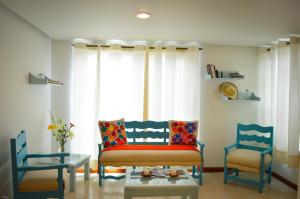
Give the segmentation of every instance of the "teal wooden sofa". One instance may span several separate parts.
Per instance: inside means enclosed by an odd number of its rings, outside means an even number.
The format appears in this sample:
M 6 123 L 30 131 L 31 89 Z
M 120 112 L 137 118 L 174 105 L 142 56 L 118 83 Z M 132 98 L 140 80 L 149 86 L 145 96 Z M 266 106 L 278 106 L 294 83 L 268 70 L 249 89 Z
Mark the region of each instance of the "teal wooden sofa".
M 251 124 L 247 125 L 243 124 L 237 124 L 237 134 L 236 143 L 232 145 L 228 146 L 224 148 L 225 152 L 224 167 L 224 184 L 227 184 L 229 180 L 234 180 L 243 183 L 256 186 L 258 187 L 258 191 L 262 194 L 265 182 L 271 183 L 272 171 L 273 133 L 273 127 L 263 127 L 256 124 Z M 249 172 L 257 174 L 258 180 L 242 178 L 239 175 L 239 171 Z M 228 173 L 228 168 L 232 169 L 232 171 Z M 257 143 L 251 145 L 247 142 Z M 259 143 L 264 145 L 259 147 Z M 265 178 L 265 172 L 267 172 L 267 176 Z
M 103 179 L 121 179 L 126 176 L 118 176 L 118 177 L 105 174 L 105 166 L 131 166 L 135 169 L 135 166 L 162 166 L 166 167 L 173 166 L 192 166 L 192 173 L 193 177 L 198 178 L 200 186 L 202 184 L 204 157 L 204 147 L 206 146 L 197 139 L 197 146 L 198 150 L 194 151 L 158 151 L 148 150 L 112 151 L 103 151 L 103 144 L 98 144 L 98 163 L 99 185 L 101 187 Z M 168 121 L 162 121 L 158 122 L 156 121 L 127 121 L 125 125 L 129 148 L 132 145 L 145 145 L 164 146 L 168 147 L 169 132 Z M 134 160 L 129 160 L 125 157 L 131 156 L 129 155 L 133 153 Z M 156 139 L 152 140 L 148 142 L 144 140 L 148 138 Z
M 10 140 L 11 148 L 12 175 L 13 179 L 13 193 L 14 199 L 30 199 L 37 198 L 41 199 L 48 198 L 64 198 L 63 169 L 67 167 L 67 165 L 62 163 L 64 163 L 64 157 L 68 155 L 67 153 L 47 154 L 27 154 L 27 150 L 26 135 L 24 129 L 17 137 Z M 60 157 L 60 164 L 54 165 L 30 166 L 27 159 L 34 158 L 45 158 L 47 157 Z

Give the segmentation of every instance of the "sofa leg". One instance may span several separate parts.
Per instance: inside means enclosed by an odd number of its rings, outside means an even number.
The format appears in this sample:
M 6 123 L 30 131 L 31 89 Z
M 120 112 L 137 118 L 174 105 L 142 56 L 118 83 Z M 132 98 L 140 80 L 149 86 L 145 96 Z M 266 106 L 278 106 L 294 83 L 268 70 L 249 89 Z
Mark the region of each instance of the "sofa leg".
M 99 181 L 99 186 L 102 186 L 102 167 L 99 163 L 98 169 Z
M 195 166 L 193 166 L 192 169 L 192 176 L 195 177 Z
M 238 176 L 239 176 L 239 170 L 237 168 L 235 171 L 235 175 Z
M 203 181 L 202 177 L 203 179 L 203 163 L 201 163 L 199 173 L 199 185 L 202 185 Z

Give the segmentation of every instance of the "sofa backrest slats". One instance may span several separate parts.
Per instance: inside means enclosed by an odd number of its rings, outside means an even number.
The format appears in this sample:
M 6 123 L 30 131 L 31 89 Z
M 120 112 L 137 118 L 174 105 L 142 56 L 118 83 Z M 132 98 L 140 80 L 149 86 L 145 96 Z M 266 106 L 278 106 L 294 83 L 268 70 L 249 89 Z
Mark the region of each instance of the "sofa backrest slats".
M 159 129 L 168 128 L 168 122 L 166 121 L 159 122 L 157 121 L 127 121 L 129 122 L 125 122 L 125 127 L 128 128 L 132 128 L 145 129 L 150 128 L 155 129 Z
M 135 139 L 136 138 L 145 138 L 143 139 L 150 138 L 154 138 L 152 139 L 157 138 L 164 139 L 168 137 L 169 133 L 167 132 L 151 131 L 142 131 L 138 132 L 127 132 L 126 134 L 127 138 L 131 138 Z
M 166 145 L 166 143 L 162 142 L 138 142 L 134 143 L 134 145 Z
M 137 142 L 136 141 L 136 137 L 133 135 L 136 135 L 137 131 L 136 133 L 136 128 L 133 128 L 132 137 L 131 136 L 130 134 L 132 134 L 127 132 L 126 133 L 127 138 L 133 138 L 133 143 Z
M 143 121 L 145 122 L 137 121 L 127 121 L 129 122 L 125 122 L 125 125 L 127 138 L 132 139 L 132 143 L 135 144 L 154 144 L 159 145 L 168 143 L 167 142 L 169 137 L 168 126 L 168 122 L 166 121 L 159 122 L 155 121 Z M 142 139 L 142 141 L 137 141 L 137 139 Z M 156 140 L 151 140 L 150 138 L 154 139 Z M 129 143 L 131 143 L 130 141 L 129 139 Z

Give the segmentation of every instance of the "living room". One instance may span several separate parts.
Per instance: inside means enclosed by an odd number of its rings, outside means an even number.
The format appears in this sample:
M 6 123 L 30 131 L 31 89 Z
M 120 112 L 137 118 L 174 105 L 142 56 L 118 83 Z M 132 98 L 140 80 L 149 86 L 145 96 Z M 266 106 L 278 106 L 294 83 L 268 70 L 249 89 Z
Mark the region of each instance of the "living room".
M 300 2 L 296 0 L 247 0 L 243 1 L 233 0 L 219 1 L 209 0 L 119 0 L 79 1 L 0 0 L 0 88 L 1 92 L 0 115 L 0 198 L 117 198 L 146 197 L 175 198 L 181 197 L 198 198 L 297 198 L 299 158 L 300 70 L 300 35 L 299 16 Z M 54 178 L 54 190 L 39 190 L 49 185 L 46 181 Z M 56 175 L 39 179 L 49 170 Z M 32 178 L 28 174 L 40 172 Z M 170 187 L 161 188 L 163 183 Z

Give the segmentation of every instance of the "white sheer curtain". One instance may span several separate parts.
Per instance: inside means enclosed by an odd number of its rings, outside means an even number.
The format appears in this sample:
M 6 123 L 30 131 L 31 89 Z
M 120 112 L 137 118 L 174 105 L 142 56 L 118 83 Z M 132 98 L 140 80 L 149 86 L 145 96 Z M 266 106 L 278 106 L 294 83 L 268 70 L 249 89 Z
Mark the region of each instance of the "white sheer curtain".
M 300 38 L 296 37 L 292 37 L 290 41 L 291 42 L 290 47 L 290 72 L 289 91 L 290 89 L 289 98 L 289 126 L 288 130 L 289 134 L 288 141 L 289 145 L 288 146 L 289 155 L 293 157 L 298 157 L 299 153 L 299 146 L 300 124 Z M 292 158 L 290 165 L 294 162 Z M 296 158 L 297 162 L 298 158 Z
M 75 125 L 74 133 L 75 135 L 71 142 L 70 149 L 72 153 L 88 154 L 92 155 L 92 159 L 96 157 L 97 151 L 98 132 L 97 127 L 97 112 L 96 108 L 98 104 L 97 98 L 98 88 L 97 90 L 98 74 L 98 51 L 94 50 L 75 48 L 74 51 L 72 78 L 72 107 L 71 120 Z
M 191 49 L 184 51 L 176 51 L 175 48 L 170 47 L 165 50 L 159 49 L 149 52 L 149 120 L 168 120 L 172 119 L 181 120 L 200 120 L 200 79 L 201 53 L 196 49 Z
M 144 66 L 144 51 L 137 50 L 135 51 L 125 51 L 114 47 L 114 49 L 104 49 L 106 50 L 74 48 L 73 73 L 72 106 L 72 120 L 76 126 L 74 139 L 71 142 L 71 153 L 80 153 L 92 155 L 92 159 L 96 159 L 98 152 L 98 148 L 97 144 L 100 143 L 100 133 L 97 124 L 98 120 L 113 120 L 123 118 L 127 120 L 142 120 L 143 116 L 143 100 Z
M 133 120 L 142 120 L 143 118 L 144 79 L 144 62 L 145 52 L 141 50 L 130 51 L 118 50 L 102 50 L 100 54 L 100 86 L 98 116 L 99 120 L 112 120 L 124 118 L 128 121 Z
M 93 159 L 97 159 L 98 150 L 97 144 L 101 142 L 100 133 L 97 126 L 98 120 L 113 120 L 123 118 L 128 121 L 133 120 L 168 120 L 172 119 L 185 120 L 199 120 L 200 104 L 200 68 L 201 54 L 197 48 L 190 48 L 187 50 L 178 50 L 174 47 L 169 47 L 165 50 L 160 49 L 146 50 L 145 46 L 138 46 L 128 49 L 122 49 L 120 45 L 111 45 L 111 48 L 75 48 L 73 61 L 72 110 L 72 120 L 76 126 L 74 139 L 71 142 L 71 153 L 79 153 L 90 154 Z
M 275 128 L 275 145 L 276 153 L 275 153 L 277 161 L 282 163 L 286 163 L 291 167 L 298 167 L 299 144 L 300 126 L 299 122 L 300 110 L 300 45 L 299 38 L 291 38 L 290 44 L 283 42 L 279 42 L 279 44 L 271 48 L 271 52 L 263 50 L 260 51 L 259 60 L 260 73 L 259 78 L 260 91 L 262 98 L 262 104 L 260 105 L 259 118 L 259 122 L 265 125 L 273 125 Z

